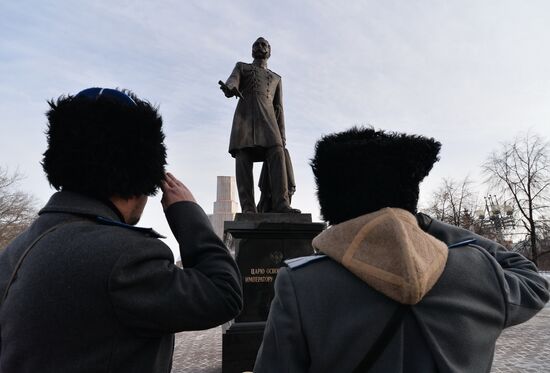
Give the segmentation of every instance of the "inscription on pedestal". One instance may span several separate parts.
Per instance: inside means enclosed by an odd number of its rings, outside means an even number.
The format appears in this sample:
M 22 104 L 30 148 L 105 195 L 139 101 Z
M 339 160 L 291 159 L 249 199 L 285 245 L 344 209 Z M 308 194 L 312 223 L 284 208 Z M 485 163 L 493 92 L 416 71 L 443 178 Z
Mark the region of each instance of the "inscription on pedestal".
M 238 322 L 255 322 L 267 320 L 271 302 L 274 296 L 274 283 L 278 272 L 284 264 L 284 260 L 300 256 L 310 255 L 314 252 L 310 244 L 311 238 L 307 240 L 294 238 L 282 239 L 269 238 L 241 238 L 236 249 L 236 260 L 241 272 L 243 288 L 244 304 L 243 310 L 236 320 Z
M 223 342 L 223 373 L 239 373 L 253 368 L 256 354 L 262 340 L 263 330 L 274 294 L 274 283 L 278 274 L 286 259 L 309 255 L 314 252 L 310 241 L 325 228 L 324 223 L 311 223 L 311 214 L 261 214 L 237 214 L 235 221 L 225 223 L 225 230 L 234 246 L 235 258 L 240 270 L 243 287 L 243 310 L 228 330 L 224 333 Z

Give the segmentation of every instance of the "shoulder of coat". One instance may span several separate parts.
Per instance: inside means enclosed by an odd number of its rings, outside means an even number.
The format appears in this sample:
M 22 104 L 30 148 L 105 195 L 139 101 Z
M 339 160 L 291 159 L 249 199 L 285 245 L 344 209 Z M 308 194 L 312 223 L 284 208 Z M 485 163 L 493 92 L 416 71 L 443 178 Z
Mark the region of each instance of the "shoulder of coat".
M 131 225 L 118 221 L 113 220 L 105 217 L 100 216 L 96 216 L 96 220 L 99 224 L 103 225 L 119 227 L 121 228 L 140 233 L 153 238 L 167 238 L 160 234 L 151 228 L 139 227 Z
M 244 66 L 251 65 L 251 64 L 239 61 L 239 62 L 236 63 L 236 67 L 239 67 L 240 68 Z
M 292 269 L 291 270 L 304 267 L 314 262 L 320 261 L 325 259 L 329 257 L 323 254 L 317 254 L 315 255 L 307 256 L 294 258 L 286 260 L 284 262 L 288 268 Z
M 282 77 L 280 75 L 269 69 L 267 69 L 269 72 L 273 74 L 280 79 Z
M 466 239 L 462 241 L 447 245 L 449 249 L 458 247 L 465 246 L 472 244 L 475 244 L 477 240 L 474 238 L 469 238 L 471 239 Z

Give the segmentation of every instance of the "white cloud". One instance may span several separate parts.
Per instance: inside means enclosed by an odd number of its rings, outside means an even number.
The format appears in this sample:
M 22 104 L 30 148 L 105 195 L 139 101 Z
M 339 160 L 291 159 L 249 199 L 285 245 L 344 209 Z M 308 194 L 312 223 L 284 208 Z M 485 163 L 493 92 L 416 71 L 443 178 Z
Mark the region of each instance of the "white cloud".
M 214 199 L 216 175 L 233 173 L 233 162 L 226 150 L 235 101 L 224 98 L 216 83 L 227 78 L 236 61 L 250 61 L 250 46 L 257 36 L 264 35 L 274 47 L 269 67 L 283 76 L 287 136 L 298 184 L 294 205 L 318 216 L 313 179 L 308 164 L 316 140 L 323 134 L 360 124 L 433 136 L 443 143 L 442 157 L 421 189 L 427 194 L 440 177 L 462 177 L 469 173 L 475 178 L 482 160 L 501 141 L 512 138 L 525 125 L 550 139 L 550 51 L 550 28 L 546 19 L 550 6 L 546 1 L 396 1 L 319 1 L 266 3 L 254 1 L 215 2 L 211 1 L 63 1 L 4 2 L 0 7 L 0 108 L 1 112 L 0 163 L 19 167 L 28 177 L 28 188 L 44 201 L 50 192 L 38 162 L 45 147 L 45 100 L 94 85 L 127 87 L 160 106 L 164 117 L 171 169 L 195 190 L 199 201 L 208 212 Z M 163 219 L 158 208 L 147 209 L 144 224 L 158 225 Z

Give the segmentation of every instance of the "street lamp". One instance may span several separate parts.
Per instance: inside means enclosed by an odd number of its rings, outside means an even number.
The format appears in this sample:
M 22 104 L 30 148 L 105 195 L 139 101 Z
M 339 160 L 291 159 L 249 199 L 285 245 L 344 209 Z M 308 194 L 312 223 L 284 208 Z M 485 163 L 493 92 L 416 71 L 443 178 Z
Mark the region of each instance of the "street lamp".
M 503 231 L 507 229 L 515 227 L 514 212 L 513 206 L 506 203 L 500 205 L 498 202 L 497 196 L 488 194 L 484 199 L 485 203 L 485 209 L 476 210 L 476 216 L 482 227 L 489 228 L 493 228 L 496 234 L 498 240 L 504 241 Z

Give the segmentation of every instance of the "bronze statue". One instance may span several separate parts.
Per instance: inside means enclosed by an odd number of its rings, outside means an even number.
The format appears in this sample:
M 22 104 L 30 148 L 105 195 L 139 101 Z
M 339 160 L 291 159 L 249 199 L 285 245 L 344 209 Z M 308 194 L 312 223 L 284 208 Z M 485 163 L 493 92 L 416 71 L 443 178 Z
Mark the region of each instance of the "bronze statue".
M 267 40 L 261 37 L 254 42 L 252 49 L 253 63 L 238 62 L 226 82 L 219 81 L 220 88 L 228 98 L 235 96 L 239 98 L 234 117 L 230 139 L 229 152 L 236 160 L 236 178 L 240 202 L 243 213 L 257 213 L 257 209 L 254 200 L 253 163 L 263 161 L 265 170 L 267 165 L 267 175 L 264 179 L 270 185 L 262 187 L 262 193 L 266 190 L 270 198 L 269 203 L 261 203 L 260 212 L 299 213 L 300 211 L 290 206 L 288 171 L 286 165 L 291 159 L 286 160 L 285 151 L 286 140 L 282 98 L 281 77 L 267 68 L 267 61 L 271 53 L 271 48 Z

